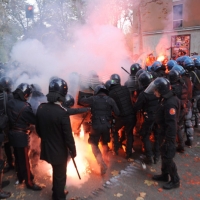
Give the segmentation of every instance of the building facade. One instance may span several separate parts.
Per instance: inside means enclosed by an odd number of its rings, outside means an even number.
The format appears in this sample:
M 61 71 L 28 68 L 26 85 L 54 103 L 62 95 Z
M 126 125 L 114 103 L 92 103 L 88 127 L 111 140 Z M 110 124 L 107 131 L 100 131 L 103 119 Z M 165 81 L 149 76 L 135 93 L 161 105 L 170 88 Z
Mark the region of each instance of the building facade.
M 139 9 L 140 21 L 138 15 L 138 9 L 136 12 L 137 24 L 134 28 L 133 50 L 133 54 L 141 55 L 142 52 L 146 56 L 152 54 L 156 57 L 162 55 L 166 55 L 168 58 L 175 57 L 182 55 L 191 55 L 196 54 L 200 55 L 200 4 L 200 0 L 160 0 L 152 1 L 142 0 Z

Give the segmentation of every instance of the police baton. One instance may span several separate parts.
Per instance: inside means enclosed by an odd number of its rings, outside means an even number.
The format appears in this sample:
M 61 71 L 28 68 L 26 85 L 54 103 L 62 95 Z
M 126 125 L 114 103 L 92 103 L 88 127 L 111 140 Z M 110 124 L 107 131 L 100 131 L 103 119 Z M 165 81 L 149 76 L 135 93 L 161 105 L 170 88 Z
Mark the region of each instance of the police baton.
M 73 162 L 75 168 L 79 178 L 81 181 L 81 179 L 77 166 L 75 161 L 73 157 L 71 152 L 70 151 L 71 158 Z
M 130 75 L 130 74 L 125 68 L 121 67 L 122 69 Z
M 82 124 L 88 115 L 89 112 L 87 110 L 87 112 L 83 118 L 77 129 L 78 130 L 79 130 Z

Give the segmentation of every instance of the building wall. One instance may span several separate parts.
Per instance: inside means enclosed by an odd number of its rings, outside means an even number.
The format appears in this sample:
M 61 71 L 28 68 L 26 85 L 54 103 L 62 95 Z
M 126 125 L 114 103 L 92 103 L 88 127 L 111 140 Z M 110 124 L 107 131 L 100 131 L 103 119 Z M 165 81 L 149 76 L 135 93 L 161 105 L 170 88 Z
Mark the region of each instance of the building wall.
M 165 50 L 171 46 L 171 36 L 176 35 L 181 35 L 190 34 L 191 36 L 190 53 L 197 52 L 200 56 L 200 0 L 160 0 L 156 2 L 149 3 L 140 7 L 141 15 L 141 20 L 143 40 L 143 50 L 144 54 L 147 54 L 153 52 L 157 57 L 159 53 L 164 53 L 170 57 L 171 55 L 171 49 Z M 173 6 L 178 4 L 183 4 L 183 25 L 181 28 L 173 29 Z M 140 54 L 139 49 L 139 39 L 137 34 L 134 35 L 133 42 L 134 46 L 133 50 L 133 54 Z M 135 26 L 135 33 L 138 33 L 137 26 Z

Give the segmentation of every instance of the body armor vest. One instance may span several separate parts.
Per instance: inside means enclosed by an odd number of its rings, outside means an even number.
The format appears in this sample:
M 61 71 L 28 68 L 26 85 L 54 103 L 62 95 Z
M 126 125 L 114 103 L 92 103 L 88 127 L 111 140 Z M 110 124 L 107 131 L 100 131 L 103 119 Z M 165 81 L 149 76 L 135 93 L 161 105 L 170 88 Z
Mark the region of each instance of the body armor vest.
M 130 95 L 130 93 L 127 87 L 125 86 L 115 85 L 117 86 L 112 87 L 109 93 L 109 97 L 110 95 L 115 101 L 120 111 L 120 116 L 123 117 L 127 116 L 131 114 L 133 114 L 133 107 Z
M 108 98 L 109 98 L 108 96 L 104 96 L 96 95 L 98 96 L 94 96 L 94 101 L 91 112 L 92 112 L 92 118 L 94 118 L 102 116 L 108 116 L 106 117 L 110 118 L 112 113 L 111 107 L 108 102 Z
M 154 114 L 157 110 L 158 106 L 159 101 L 158 103 L 158 99 L 154 94 L 150 94 L 144 93 L 145 98 L 147 102 L 146 102 L 144 110 L 144 112 L 154 112 Z

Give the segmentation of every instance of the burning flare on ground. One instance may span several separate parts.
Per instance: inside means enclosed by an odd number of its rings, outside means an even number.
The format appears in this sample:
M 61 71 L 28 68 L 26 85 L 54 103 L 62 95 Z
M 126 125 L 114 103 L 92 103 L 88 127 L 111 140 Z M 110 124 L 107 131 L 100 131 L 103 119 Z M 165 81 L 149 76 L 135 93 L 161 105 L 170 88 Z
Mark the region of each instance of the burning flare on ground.
M 66 185 L 68 186 L 72 185 L 78 187 L 79 187 L 88 180 L 92 171 L 98 168 L 96 161 L 91 149 L 90 145 L 88 145 L 87 141 L 89 136 L 85 134 L 82 125 L 81 128 L 80 135 L 78 136 L 75 135 L 74 137 L 77 151 L 77 155 L 74 160 L 75 160 L 79 173 L 81 177 L 81 181 L 79 178 L 72 160 L 73 159 L 69 158 L 67 166 L 67 181 Z M 46 174 L 52 181 L 52 169 L 51 165 L 44 161 L 40 161 L 39 164 L 39 168 L 40 168 L 39 172 Z M 41 168 L 42 170 L 44 172 L 41 172 Z

